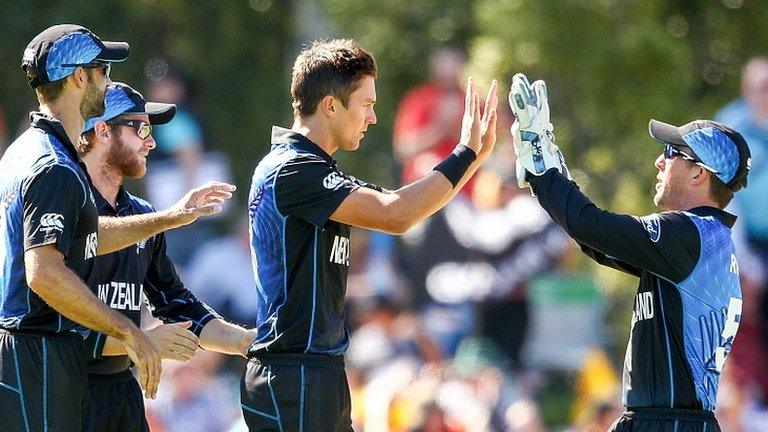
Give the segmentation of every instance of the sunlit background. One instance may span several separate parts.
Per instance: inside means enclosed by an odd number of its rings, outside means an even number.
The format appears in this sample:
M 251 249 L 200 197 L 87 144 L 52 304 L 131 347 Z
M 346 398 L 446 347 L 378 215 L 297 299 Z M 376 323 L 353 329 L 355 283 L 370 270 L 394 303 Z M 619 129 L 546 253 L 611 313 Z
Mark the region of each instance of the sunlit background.
M 48 25 L 78 22 L 105 39 L 131 43 L 129 60 L 112 67 L 112 80 L 127 82 L 149 97 L 178 103 L 185 115 L 157 131 L 158 148 L 150 157 L 147 178 L 129 183 L 131 190 L 149 197 L 158 208 L 174 201 L 188 185 L 213 177 L 234 181 L 240 189 L 224 216 L 169 238 L 172 254 L 188 286 L 227 318 L 251 326 L 254 304 L 245 222 L 247 193 L 254 165 L 268 150 L 271 125 L 291 126 L 290 68 L 301 47 L 316 38 L 353 38 L 375 55 L 379 68 L 377 118 L 357 152 L 334 155 L 345 172 L 392 189 L 398 187 L 421 151 L 408 151 L 406 139 L 393 133 L 398 112 L 405 113 L 409 92 L 434 81 L 429 61 L 445 49 L 464 54 L 467 67 L 453 68 L 455 91 L 470 74 L 485 88 L 496 77 L 505 89 L 516 71 L 547 81 L 557 142 L 581 188 L 603 208 L 642 215 L 653 211 L 654 160 L 662 148 L 647 136 L 649 118 L 680 124 L 696 118 L 711 118 L 741 95 L 742 71 L 748 59 L 768 53 L 768 3 L 745 0 L 474 0 L 412 0 L 32 1 L 0 0 L 0 149 L 4 149 L 25 127 L 37 102 L 20 69 L 21 54 L 29 40 Z M 603 431 L 620 412 L 620 378 L 636 281 L 587 262 L 575 247 L 514 185 L 508 128 L 512 119 L 503 97 L 498 153 L 456 203 L 402 239 L 355 230 L 349 284 L 351 347 L 347 361 L 354 402 L 356 431 Z M 159 400 L 147 403 L 153 431 L 240 431 L 239 378 L 245 360 L 205 353 L 187 364 L 166 362 Z M 726 368 L 718 415 L 725 431 L 768 431 L 768 380 L 753 362 L 766 359 L 761 258 L 743 257 L 746 320 L 740 335 L 749 344 L 750 362 L 731 361 Z M 463 109 L 449 96 L 434 96 L 428 112 L 454 116 Z M 762 172 L 760 145 L 768 146 L 768 135 L 757 135 L 754 172 Z M 768 251 L 768 234 L 757 231 L 745 234 Z M 398 130 L 419 127 L 402 113 Z

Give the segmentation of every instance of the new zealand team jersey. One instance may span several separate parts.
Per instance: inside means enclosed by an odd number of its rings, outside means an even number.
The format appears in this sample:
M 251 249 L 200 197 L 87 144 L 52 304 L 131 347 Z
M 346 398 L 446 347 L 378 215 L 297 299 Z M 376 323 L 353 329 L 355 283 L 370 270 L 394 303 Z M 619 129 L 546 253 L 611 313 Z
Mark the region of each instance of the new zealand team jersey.
M 634 303 L 631 332 L 625 359 L 623 382 L 623 404 L 629 408 L 650 407 L 714 411 L 720 374 L 737 332 L 742 302 L 738 263 L 735 256 L 730 229 L 735 222 L 735 216 L 714 207 L 699 207 L 686 211 L 663 212 L 642 217 L 616 214 L 600 210 L 579 191 L 578 187 L 553 169 L 541 176 L 528 175 L 532 189 L 545 209 L 580 245 L 586 254 L 601 264 L 615 268 L 641 279 Z
M 97 257 L 97 274 L 93 288 L 98 297 L 111 308 L 125 315 L 139 327 L 143 293 L 146 297 L 150 310 L 154 316 L 161 319 L 166 323 L 189 321 L 193 323 L 189 330 L 199 336 L 204 326 L 218 315 L 206 305 L 198 300 L 182 283 L 171 260 L 166 253 L 165 235 L 161 233 L 122 250 Z M 86 349 L 91 359 L 88 365 L 88 372 L 98 374 L 111 374 L 121 372 L 129 368 L 131 363 L 127 355 L 117 356 L 102 356 L 106 335 L 92 331 L 86 340 Z M 117 207 L 113 208 L 100 194 L 97 190 L 93 190 L 99 215 L 119 217 L 154 212 L 152 206 L 141 198 L 134 196 L 121 187 L 116 198 Z
M 8 329 L 62 332 L 82 328 L 47 305 L 27 284 L 25 275 L 24 252 L 45 245 L 53 245 L 64 257 L 64 263 L 89 286 L 94 276 L 94 264 L 98 243 L 98 217 L 85 168 L 59 121 L 47 115 L 35 112 L 31 114 L 31 126 L 8 147 L 0 162 L 0 196 L 2 203 L 0 214 L 0 254 L 3 264 L 0 285 L 0 328 Z
M 249 198 L 249 210 L 252 264 L 257 286 L 258 308 L 256 320 L 258 335 L 249 352 L 281 352 L 327 354 L 344 354 L 349 342 L 349 336 L 345 324 L 345 297 L 350 254 L 349 226 L 328 219 L 345 198 L 360 187 L 381 188 L 358 180 L 341 172 L 332 158 L 318 146 L 302 135 L 287 129 L 273 126 L 271 151 L 260 162 L 254 172 Z

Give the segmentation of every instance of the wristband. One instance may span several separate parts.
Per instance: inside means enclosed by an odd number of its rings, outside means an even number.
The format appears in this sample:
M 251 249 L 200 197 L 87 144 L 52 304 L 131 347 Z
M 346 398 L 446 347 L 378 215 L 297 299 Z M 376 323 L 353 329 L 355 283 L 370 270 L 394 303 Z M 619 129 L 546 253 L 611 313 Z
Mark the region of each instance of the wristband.
M 476 158 L 476 153 L 468 147 L 460 144 L 456 146 L 452 153 L 435 167 L 433 170 L 440 172 L 449 180 L 454 188 L 456 187 L 464 175 Z

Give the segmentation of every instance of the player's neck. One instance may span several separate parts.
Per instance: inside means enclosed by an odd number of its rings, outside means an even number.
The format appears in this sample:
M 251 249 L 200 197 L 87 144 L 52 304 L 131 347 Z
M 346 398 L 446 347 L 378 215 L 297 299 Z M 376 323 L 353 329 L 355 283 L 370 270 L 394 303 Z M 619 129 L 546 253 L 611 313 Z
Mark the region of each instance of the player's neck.
M 74 104 L 70 101 L 66 100 L 64 94 L 60 99 L 52 103 L 40 103 L 40 110 L 41 112 L 57 119 L 62 125 L 71 143 L 76 144 L 82 131 L 85 121 L 82 117 L 79 108 L 79 104 Z M 71 106 L 77 106 L 77 109 L 72 109 Z
M 119 190 L 125 178 L 113 167 L 106 162 L 107 154 L 96 154 L 92 152 L 81 157 L 87 166 L 89 175 L 91 178 L 92 185 L 107 202 L 114 208 L 116 208 L 116 201 Z
M 292 130 L 303 135 L 317 145 L 328 154 L 331 155 L 339 148 L 335 141 L 331 132 L 330 128 L 321 121 L 320 121 L 313 116 L 308 118 L 296 118 L 293 123 Z

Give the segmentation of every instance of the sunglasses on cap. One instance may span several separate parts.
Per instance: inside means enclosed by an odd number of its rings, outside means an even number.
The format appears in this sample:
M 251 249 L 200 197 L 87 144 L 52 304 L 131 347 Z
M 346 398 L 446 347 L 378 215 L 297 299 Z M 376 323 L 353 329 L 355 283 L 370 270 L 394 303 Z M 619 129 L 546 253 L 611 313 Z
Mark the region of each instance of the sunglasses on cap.
M 680 157 L 684 159 L 692 162 L 713 173 L 717 174 L 719 172 L 705 164 L 699 159 L 675 146 L 669 144 L 665 144 L 663 155 L 665 159 L 672 159 L 676 157 Z
M 96 61 L 92 61 L 87 63 L 69 64 L 62 64 L 61 67 L 72 67 L 95 68 L 99 68 L 103 70 L 103 73 L 106 78 L 110 77 L 112 63 L 108 62 Z
M 126 126 L 130 127 L 135 130 L 139 138 L 143 140 L 147 139 L 151 135 L 153 131 L 153 126 L 146 122 L 138 120 L 118 120 L 108 122 L 109 124 Z

